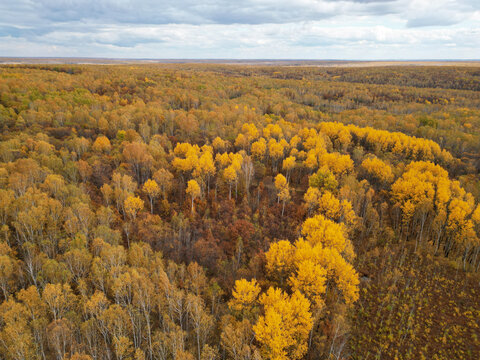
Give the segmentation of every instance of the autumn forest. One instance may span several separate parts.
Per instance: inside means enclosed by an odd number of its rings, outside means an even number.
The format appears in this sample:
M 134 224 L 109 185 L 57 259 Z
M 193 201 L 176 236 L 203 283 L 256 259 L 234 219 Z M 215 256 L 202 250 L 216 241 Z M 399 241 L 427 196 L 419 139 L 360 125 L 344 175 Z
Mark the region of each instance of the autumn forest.
M 201 360 L 480 359 L 480 68 L 472 66 L 411 66 L 319 67 L 201 64 L 61 65 L 0 65 L 0 356 L 3 360 Z

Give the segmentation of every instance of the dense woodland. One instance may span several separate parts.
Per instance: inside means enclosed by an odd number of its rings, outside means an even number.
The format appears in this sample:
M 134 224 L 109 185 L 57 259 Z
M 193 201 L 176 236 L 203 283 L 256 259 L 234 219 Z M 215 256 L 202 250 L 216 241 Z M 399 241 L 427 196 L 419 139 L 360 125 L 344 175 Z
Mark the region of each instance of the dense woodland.
M 166 64 L 162 65 L 65 65 L 53 66 L 20 65 L 0 66 L 0 359 L 141 360 L 450 359 L 480 359 L 480 67 L 389 67 L 343 68 Z

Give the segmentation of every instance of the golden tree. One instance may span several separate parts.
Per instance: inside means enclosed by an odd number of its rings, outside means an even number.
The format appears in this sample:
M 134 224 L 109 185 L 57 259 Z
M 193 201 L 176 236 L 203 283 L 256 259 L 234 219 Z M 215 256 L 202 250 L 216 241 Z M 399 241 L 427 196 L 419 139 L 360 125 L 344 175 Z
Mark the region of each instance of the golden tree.
M 200 197 L 201 191 L 200 186 L 199 186 L 197 181 L 195 180 L 191 180 L 189 181 L 188 182 L 186 192 L 191 198 L 191 211 L 193 214 L 194 210 L 194 201 L 199 195 Z

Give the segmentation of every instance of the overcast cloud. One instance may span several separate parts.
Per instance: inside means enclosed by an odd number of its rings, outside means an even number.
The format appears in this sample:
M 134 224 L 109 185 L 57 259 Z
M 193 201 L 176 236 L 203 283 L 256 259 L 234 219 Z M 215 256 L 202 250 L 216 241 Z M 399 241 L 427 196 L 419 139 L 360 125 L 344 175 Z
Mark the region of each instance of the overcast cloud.
M 480 59 L 480 0 L 222 0 L 0 0 L 0 56 L 14 56 L 150 58 L 323 59 Z

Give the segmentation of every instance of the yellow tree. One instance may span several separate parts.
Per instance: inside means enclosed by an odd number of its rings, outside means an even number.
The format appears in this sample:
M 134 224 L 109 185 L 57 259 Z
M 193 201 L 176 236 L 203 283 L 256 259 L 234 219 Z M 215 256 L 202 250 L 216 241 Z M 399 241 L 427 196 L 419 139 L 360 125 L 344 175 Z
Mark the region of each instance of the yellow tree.
M 324 305 L 323 297 L 326 291 L 327 269 L 317 263 L 313 260 L 307 259 L 296 264 L 296 272 L 289 277 L 289 282 L 293 291 L 298 291 L 303 294 L 312 301 L 317 309 L 322 309 Z
M 186 193 L 191 197 L 191 211 L 193 214 L 194 210 L 194 201 L 199 195 L 200 197 L 201 191 L 200 187 L 198 184 L 196 180 L 190 180 L 187 185 Z
M 341 177 L 353 171 L 353 161 L 349 155 L 341 155 L 338 153 L 327 153 L 325 152 L 319 156 L 319 163 L 321 166 L 325 166 L 333 172 L 337 177 Z
M 2 325 L 0 332 L 1 353 L 6 359 L 19 360 L 34 359 L 36 355 L 35 352 L 35 343 L 29 325 L 28 311 L 25 306 L 11 299 L 3 302 L 0 306 L 0 318 Z
M 235 142 L 235 146 L 244 149 L 248 146 L 248 138 L 243 134 L 241 133 L 240 132 L 236 138 Z
M 310 176 L 309 181 L 309 186 L 317 188 L 322 191 L 333 191 L 337 189 L 338 183 L 334 175 L 327 167 L 323 167 L 318 170 L 316 174 Z
M 282 140 L 284 141 L 277 142 L 275 139 L 271 138 L 268 143 L 268 150 L 272 161 L 274 172 L 275 170 L 276 172 L 277 168 L 278 161 L 282 159 L 284 155 L 284 150 L 286 145 L 288 145 L 283 138 Z
M 331 192 L 325 191 L 318 200 L 318 213 L 322 214 L 327 218 L 332 220 L 336 222 L 342 222 L 350 224 L 355 220 L 355 214 L 353 210 L 350 202 L 346 200 L 341 201 L 334 196 Z
M 43 290 L 42 299 L 47 306 L 55 321 L 61 318 L 66 314 L 67 310 L 72 308 L 75 303 L 75 296 L 72 291 L 70 285 L 66 284 L 47 284 Z
M 275 179 L 275 187 L 277 191 L 277 196 L 278 202 L 282 201 L 282 217 L 284 213 L 285 204 L 289 199 L 290 201 L 290 190 L 286 179 L 282 174 L 278 174 Z
M 361 165 L 362 170 L 366 173 L 367 177 L 372 181 L 382 184 L 388 184 L 392 182 L 394 177 L 391 167 L 386 163 L 380 159 L 375 157 L 373 158 L 368 158 L 363 161 Z
M 312 212 L 314 210 L 319 206 L 319 201 L 321 197 L 321 193 L 319 189 L 315 187 L 309 187 L 304 195 L 304 199 L 308 209 L 309 216 Z
M 226 181 L 229 185 L 229 199 L 231 199 L 231 194 L 232 184 L 237 182 L 238 176 L 237 172 L 233 166 L 229 166 L 224 170 L 223 175 Z
M 280 286 L 284 286 L 285 280 L 287 279 L 294 269 L 294 263 L 293 265 L 295 250 L 294 246 L 288 241 L 286 240 L 282 240 L 271 244 L 269 250 L 265 253 L 266 260 L 266 264 L 265 266 L 269 277 L 277 281 L 280 285 Z
M 214 140 L 213 139 L 212 145 L 216 152 L 220 152 L 225 150 L 227 146 L 227 142 L 217 136 Z
M 160 188 L 155 180 L 148 179 L 144 184 L 142 188 L 143 192 L 148 196 L 150 203 L 151 212 L 153 215 L 153 208 L 154 200 L 159 196 L 160 192 Z
M 207 151 L 200 156 L 197 163 L 194 171 L 193 172 L 193 176 L 204 180 L 200 183 L 206 183 L 207 194 L 209 190 L 210 179 L 215 175 L 216 170 L 213 158 L 212 153 Z
M 325 297 L 327 286 L 336 288 L 347 305 L 351 304 L 358 299 L 358 287 L 359 281 L 358 276 L 350 262 L 354 256 L 352 244 L 346 236 L 346 229 L 342 223 L 336 223 L 319 214 L 305 220 L 302 229 L 303 238 L 299 238 L 293 245 L 288 241 L 283 240 L 271 245 L 269 250 L 266 254 L 266 268 L 268 277 L 283 287 L 303 294 L 310 302 L 312 311 L 317 321 L 321 312 L 325 305 Z
M 124 204 L 126 214 L 133 220 L 135 220 L 137 216 L 137 215 L 144 207 L 144 202 L 138 197 L 132 196 L 128 196 Z
M 308 349 L 308 337 L 313 325 L 312 317 L 310 311 L 310 303 L 300 292 L 296 291 L 290 296 L 280 290 L 271 287 L 260 298 L 260 302 L 264 308 L 264 315 L 260 316 L 257 323 L 253 327 L 257 340 L 262 344 L 261 349 L 265 358 L 273 360 L 290 360 L 301 359 L 306 353 Z
M 94 143 L 93 142 L 92 148 L 94 151 L 106 153 L 110 152 L 111 148 L 111 144 L 109 140 L 106 136 L 100 135 L 102 136 L 97 137 L 97 138 Z
M 259 133 L 258 129 L 256 128 L 255 124 L 251 123 L 245 123 L 244 125 L 243 123 L 242 130 L 243 132 L 246 136 L 249 142 L 250 142 L 258 137 Z
M 250 318 L 253 314 L 253 310 L 257 304 L 258 296 L 260 293 L 261 289 L 256 280 L 247 281 L 246 279 L 242 279 L 235 282 L 235 286 L 232 292 L 232 298 L 228 304 L 229 308 L 234 311 L 241 312 L 244 317 Z
M 283 160 L 282 169 L 286 172 L 286 176 L 287 182 L 290 180 L 290 176 L 293 169 L 295 168 L 296 164 L 296 160 L 295 156 L 290 156 Z
M 200 148 L 196 145 L 192 145 L 188 143 L 178 143 L 174 150 L 175 157 L 172 162 L 173 167 L 184 176 L 185 175 L 192 172 L 195 168 L 198 161 L 198 157 L 200 152 Z
M 258 160 L 262 161 L 265 155 L 267 146 L 264 138 L 261 138 L 257 141 L 252 143 L 251 148 L 251 152 L 254 157 Z

